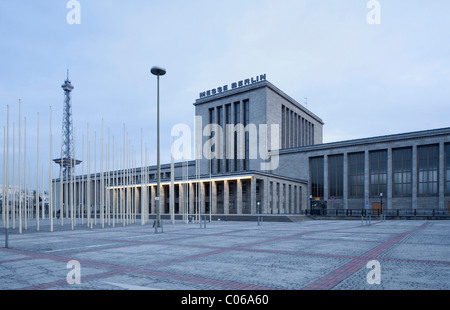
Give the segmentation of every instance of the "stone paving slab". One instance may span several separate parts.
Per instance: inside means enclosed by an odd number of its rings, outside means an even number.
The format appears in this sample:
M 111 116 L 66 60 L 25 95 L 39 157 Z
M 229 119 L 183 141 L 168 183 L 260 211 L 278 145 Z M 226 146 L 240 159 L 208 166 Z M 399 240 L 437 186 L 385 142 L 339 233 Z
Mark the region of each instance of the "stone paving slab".
M 78 222 L 73 231 L 67 223 L 49 233 L 49 220 L 41 220 L 39 233 L 33 221 L 29 221 L 27 231 L 20 235 L 17 228 L 10 230 L 9 248 L 5 250 L 3 229 L 0 229 L 0 290 L 32 289 L 39 290 L 342 290 L 448 290 L 450 281 L 450 221 L 410 221 L 390 220 L 385 222 L 373 221 L 371 226 L 362 226 L 360 221 L 346 221 L 328 220 L 286 223 L 266 222 L 260 227 L 254 222 L 213 221 L 203 230 L 198 223 L 186 224 L 178 220 L 175 224 L 165 222 L 164 233 L 155 233 L 151 225 L 141 226 L 139 222 L 124 226 L 120 222 L 114 227 L 97 225 L 91 229 Z M 370 271 L 365 264 L 374 259 L 380 263 L 381 284 L 369 284 L 366 277 Z M 73 270 L 66 266 L 70 260 L 77 260 L 81 267 L 81 283 L 70 285 L 67 281 L 67 275 Z

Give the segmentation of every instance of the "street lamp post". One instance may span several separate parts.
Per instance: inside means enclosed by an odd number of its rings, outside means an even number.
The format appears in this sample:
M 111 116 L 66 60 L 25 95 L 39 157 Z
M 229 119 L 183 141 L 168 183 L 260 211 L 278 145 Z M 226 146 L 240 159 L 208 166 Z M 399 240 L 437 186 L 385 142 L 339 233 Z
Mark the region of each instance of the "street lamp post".
M 160 176 L 160 130 L 159 107 L 159 102 L 160 98 L 159 91 L 159 77 L 166 74 L 166 69 L 159 67 L 155 66 L 150 69 L 152 74 L 157 76 L 157 196 L 155 200 L 157 201 L 156 205 L 157 211 L 157 217 L 155 225 L 155 232 L 156 234 L 160 225 L 160 181 L 161 183 Z

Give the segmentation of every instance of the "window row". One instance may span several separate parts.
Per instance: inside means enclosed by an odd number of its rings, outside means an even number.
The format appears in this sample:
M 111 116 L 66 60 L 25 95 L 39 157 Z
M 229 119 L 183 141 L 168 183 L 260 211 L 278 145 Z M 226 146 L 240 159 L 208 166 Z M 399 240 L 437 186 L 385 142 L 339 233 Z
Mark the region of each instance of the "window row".
M 418 195 L 437 195 L 439 191 L 439 180 L 438 176 L 439 168 L 439 145 L 417 146 L 417 190 Z M 412 196 L 412 179 L 413 175 L 412 162 L 412 148 L 407 148 L 392 149 L 392 192 L 393 196 Z M 368 165 L 369 171 L 369 195 L 373 197 L 382 194 L 387 195 L 388 165 L 388 161 L 387 150 L 369 151 Z M 348 197 L 352 198 L 357 197 L 364 197 L 365 167 L 366 164 L 365 153 L 348 153 Z M 328 197 L 342 197 L 344 190 L 344 155 L 328 155 Z M 314 197 L 324 197 L 324 157 L 316 157 L 310 159 L 310 169 L 311 195 Z M 450 195 L 450 144 L 446 144 L 444 152 L 445 175 L 444 179 L 445 185 L 445 192 Z
M 210 161 L 211 169 L 212 173 L 217 173 L 249 170 L 249 132 L 245 130 L 244 141 L 244 155 L 243 160 L 239 158 L 238 154 L 241 150 L 238 149 L 238 139 L 237 132 L 234 132 L 233 142 L 231 141 L 227 141 L 228 137 L 223 135 L 224 143 L 212 144 L 211 149 L 211 153 L 229 154 L 233 154 L 233 159 L 225 158 L 226 159 L 217 158 Z M 226 128 L 226 125 L 234 125 L 241 124 L 245 127 L 249 125 L 250 121 L 249 113 L 250 113 L 249 101 L 248 99 L 241 102 L 236 102 L 209 109 L 209 124 L 217 124 L 223 128 Z M 211 131 L 211 139 L 215 137 L 216 133 Z M 222 149 L 215 149 L 217 148 L 224 148 Z
M 292 110 L 283 105 L 282 104 L 281 119 L 282 143 L 281 148 L 288 148 L 304 146 L 310 145 L 314 145 L 314 124 L 310 122 Z

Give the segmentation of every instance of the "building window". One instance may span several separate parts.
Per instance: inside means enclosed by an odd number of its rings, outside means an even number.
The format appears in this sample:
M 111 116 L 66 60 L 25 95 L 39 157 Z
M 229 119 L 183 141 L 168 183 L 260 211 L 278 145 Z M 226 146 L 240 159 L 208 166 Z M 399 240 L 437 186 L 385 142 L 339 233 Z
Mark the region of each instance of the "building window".
M 370 170 L 370 194 L 372 197 L 376 196 L 380 196 L 380 192 L 387 196 L 387 151 L 386 150 L 382 151 L 376 151 L 370 152 L 369 158 Z
M 221 171 L 221 166 L 222 162 L 220 158 L 222 158 L 221 154 L 222 150 L 221 151 L 220 145 L 222 145 L 222 141 L 218 141 L 218 147 L 219 145 L 217 152 L 218 152 L 217 157 L 218 155 L 217 162 L 217 173 L 220 173 Z M 217 124 L 223 128 L 223 108 L 221 107 L 217 107 Z M 219 138 L 220 140 L 220 135 Z
M 434 195 L 438 194 L 438 177 L 439 155 L 438 145 L 434 145 L 432 146 L 428 146 L 418 147 L 418 175 L 419 173 L 418 184 L 419 188 L 418 193 L 421 195 Z
M 446 144 L 448 145 L 445 145 L 445 156 L 446 174 L 446 193 L 449 194 L 450 194 L 450 144 Z
M 209 123 L 211 124 L 215 124 L 215 112 L 214 108 L 210 108 L 209 111 Z M 213 173 L 215 170 L 214 164 L 214 160 L 212 159 L 210 159 L 210 168 Z M 212 129 L 210 137 L 211 141 L 213 141 L 212 139 L 214 138 L 216 133 Z M 215 151 L 215 144 L 214 142 L 211 146 L 211 153 L 212 155 Z
M 249 141 L 249 132 L 247 131 L 245 131 L 245 153 L 244 166 L 243 170 L 249 170 L 249 146 L 250 148 Z M 243 101 L 244 107 L 244 118 L 243 116 L 244 124 L 245 129 L 249 124 L 249 100 L 245 100 Z
M 225 130 L 226 130 L 226 126 L 224 126 L 224 131 L 226 132 L 226 141 L 225 146 L 226 150 L 225 152 L 226 156 L 225 165 L 226 165 L 225 170 L 228 172 L 232 170 L 232 162 L 233 160 L 229 158 L 229 152 L 231 155 L 230 149 L 234 146 L 231 146 L 231 140 L 228 136 L 228 134 Z M 227 126 L 232 124 L 231 109 L 231 104 L 227 104 L 225 107 L 225 118 Z
M 238 158 L 238 138 L 236 130 L 234 133 L 234 171 L 240 171 L 241 167 L 240 166 L 240 161 Z M 241 123 L 241 119 L 240 114 L 241 116 L 240 109 L 240 102 L 235 102 L 234 105 L 234 111 L 235 115 L 234 116 L 235 120 L 234 124 L 236 125 Z
M 286 143 L 285 134 L 285 110 L 286 110 L 284 105 L 282 105 L 282 117 L 281 121 L 282 137 L 282 148 L 285 148 Z
M 412 191 L 412 152 L 411 148 L 406 148 L 400 149 L 393 150 L 393 196 L 407 196 L 411 195 Z
M 348 154 L 348 175 L 349 197 L 364 197 L 364 175 L 365 157 L 364 153 L 357 153 L 353 154 Z
M 324 158 L 322 157 L 318 157 L 316 158 L 311 158 L 310 161 L 311 186 L 311 195 L 314 197 L 324 197 Z
M 328 156 L 328 171 L 329 193 L 329 197 L 343 197 L 343 155 L 336 155 L 334 156 Z

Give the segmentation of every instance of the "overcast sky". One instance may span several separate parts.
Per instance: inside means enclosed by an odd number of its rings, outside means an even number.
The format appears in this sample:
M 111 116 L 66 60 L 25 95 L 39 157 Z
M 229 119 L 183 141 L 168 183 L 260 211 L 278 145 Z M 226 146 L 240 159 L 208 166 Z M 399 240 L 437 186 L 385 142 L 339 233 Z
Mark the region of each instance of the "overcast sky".
M 308 108 L 324 120 L 324 142 L 329 142 L 445 127 L 449 127 L 450 103 L 450 2 L 446 0 L 423 1 L 415 0 L 381 0 L 381 24 L 367 24 L 368 0 L 238 0 L 217 1 L 213 0 L 167 1 L 140 0 L 120 1 L 81 0 L 81 24 L 67 24 L 67 0 L 28 1 L 24 0 L 0 0 L 0 130 L 6 125 L 6 106 L 10 105 L 10 136 L 12 140 L 12 122 L 18 123 L 18 98 L 22 99 L 22 118 L 27 117 L 27 160 L 29 167 L 36 167 L 36 114 L 40 112 L 40 165 L 48 170 L 49 152 L 49 107 L 52 106 L 53 159 L 59 157 L 63 107 L 63 93 L 61 86 L 66 77 L 66 69 L 70 69 L 70 78 L 75 88 L 73 92 L 73 120 L 77 136 L 77 155 L 81 152 L 82 138 L 89 123 L 92 157 L 94 152 L 94 132 L 99 145 L 103 118 L 105 139 L 110 128 L 110 146 L 113 135 L 120 150 L 123 146 L 123 124 L 140 161 L 141 127 L 150 156 L 150 164 L 156 164 L 156 78 L 149 73 L 153 64 L 167 68 L 167 75 L 161 78 L 162 163 L 170 163 L 171 128 L 178 123 L 185 123 L 193 128 L 194 114 L 193 104 L 202 91 L 266 73 L 266 79 L 302 104 L 307 96 Z M 3 159 L 3 132 L 0 154 Z M 59 169 L 53 165 L 56 176 Z

